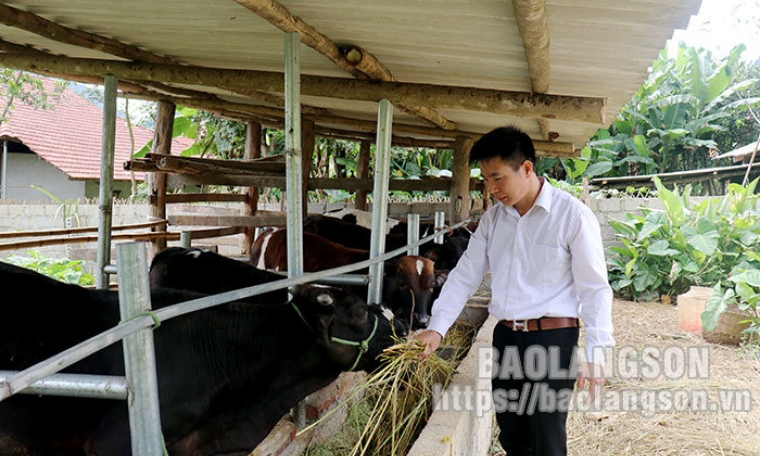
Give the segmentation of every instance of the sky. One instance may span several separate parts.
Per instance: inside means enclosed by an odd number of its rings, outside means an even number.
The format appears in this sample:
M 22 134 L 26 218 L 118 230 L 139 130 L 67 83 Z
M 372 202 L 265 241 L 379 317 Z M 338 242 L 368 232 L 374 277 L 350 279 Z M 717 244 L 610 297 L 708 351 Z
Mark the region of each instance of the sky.
M 760 57 L 760 0 L 703 0 L 698 15 L 692 17 L 686 30 L 676 30 L 668 46 L 676 46 L 680 40 L 690 46 L 697 47 L 703 47 L 712 51 L 715 57 L 724 57 L 736 44 L 743 43 L 748 47 L 741 58 L 750 61 L 757 61 Z

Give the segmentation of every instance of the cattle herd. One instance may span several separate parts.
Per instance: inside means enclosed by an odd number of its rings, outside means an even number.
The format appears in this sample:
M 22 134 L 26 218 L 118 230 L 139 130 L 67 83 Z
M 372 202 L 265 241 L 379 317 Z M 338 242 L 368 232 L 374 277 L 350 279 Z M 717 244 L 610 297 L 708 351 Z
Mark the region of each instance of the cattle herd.
M 162 323 L 154 332 L 162 432 L 168 454 L 175 456 L 248 455 L 297 402 L 336 379 L 342 371 L 359 370 L 370 372 L 378 367 L 378 355 L 410 330 L 426 325 L 434 294 L 466 246 L 467 234 L 451 233 L 444 244 L 421 249 L 421 256 L 402 256 L 385 263 L 384 304 L 368 305 L 362 297 L 367 291 L 306 284 L 287 290 L 278 290 L 188 314 Z M 0 370 L 23 370 L 112 327 L 120 322 L 117 291 L 92 290 L 59 282 L 29 270 L 0 262 L 0 287 L 18 292 L 5 294 L 0 311 Z M 0 456 L 125 456 L 132 455 L 126 402 L 122 401 L 27 395 L 15 395 L 0 402 Z M 201 250 L 172 247 L 157 253 L 150 266 L 151 301 L 154 309 L 201 297 L 283 279 L 282 275 L 265 269 L 283 270 L 281 230 L 267 231 L 254 242 L 250 264 Z M 309 236 L 303 251 L 307 272 L 325 269 L 368 258 L 369 230 L 337 219 L 319 216 L 307 218 L 304 229 Z M 61 371 L 69 373 L 125 375 L 121 344 L 115 344 Z M 387 251 L 396 248 L 399 237 L 391 233 L 386 240 Z

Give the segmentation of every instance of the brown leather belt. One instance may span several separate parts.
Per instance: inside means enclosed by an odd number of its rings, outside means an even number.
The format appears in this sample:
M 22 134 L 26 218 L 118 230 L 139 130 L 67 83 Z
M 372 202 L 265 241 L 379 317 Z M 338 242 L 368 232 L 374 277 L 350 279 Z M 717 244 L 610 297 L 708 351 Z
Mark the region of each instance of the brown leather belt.
M 499 323 L 515 331 L 521 331 L 526 332 L 542 330 L 548 330 L 568 328 L 579 327 L 580 323 L 578 318 L 562 317 L 543 317 L 538 319 L 520 320 L 501 320 Z

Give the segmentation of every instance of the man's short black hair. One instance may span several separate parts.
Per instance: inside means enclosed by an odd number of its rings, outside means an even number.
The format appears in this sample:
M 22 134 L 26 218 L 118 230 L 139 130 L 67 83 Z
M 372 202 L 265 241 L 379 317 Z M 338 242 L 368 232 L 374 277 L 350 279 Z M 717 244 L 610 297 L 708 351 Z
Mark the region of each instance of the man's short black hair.
M 531 161 L 535 168 L 536 162 L 536 156 L 534 146 L 530 137 L 518 128 L 513 126 L 506 126 L 497 128 L 482 136 L 473 146 L 470 153 L 470 164 L 497 157 L 500 157 L 504 162 L 512 165 L 515 169 L 521 165 L 525 160 Z

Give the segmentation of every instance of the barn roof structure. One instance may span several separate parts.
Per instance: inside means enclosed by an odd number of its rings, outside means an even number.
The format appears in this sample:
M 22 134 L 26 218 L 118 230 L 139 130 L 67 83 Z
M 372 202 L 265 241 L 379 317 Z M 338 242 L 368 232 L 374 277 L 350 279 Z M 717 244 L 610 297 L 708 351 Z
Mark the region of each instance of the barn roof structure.
M 100 82 L 104 73 L 117 76 L 122 92 L 213 111 L 225 116 L 275 126 L 283 126 L 283 31 L 301 32 L 301 96 L 303 118 L 313 120 L 318 135 L 370 134 L 376 127 L 377 101 L 384 98 L 395 104 L 393 133 L 399 142 L 430 141 L 453 143 L 456 136 L 477 136 L 497 126 L 514 123 L 533 137 L 541 156 L 575 155 L 597 129 L 609 124 L 647 76 L 648 67 L 676 28 L 686 28 L 690 16 L 697 13 L 701 0 L 389 0 L 383 1 L 353 0 L 223 0 L 133 0 L 126 2 L 104 2 L 100 0 L 13 0 L 0 3 L 0 65 L 86 82 Z
M 67 86 L 59 96 L 51 97 L 51 109 L 40 109 L 26 104 L 21 100 L 15 100 L 6 120 L 0 126 L 0 141 L 9 140 L 23 144 L 40 157 L 63 172 L 73 180 L 95 179 L 101 179 L 101 157 L 103 110 L 79 95 Z M 117 117 L 115 128 L 115 162 L 120 163 L 130 160 L 131 150 L 129 127 L 125 119 Z M 153 138 L 153 131 L 140 125 L 132 125 L 132 132 L 137 150 Z M 132 175 L 120 165 L 114 168 L 114 180 L 130 181 Z M 173 148 L 178 152 L 192 145 L 192 140 L 180 137 L 173 140 Z M 44 82 L 46 92 L 52 93 L 54 82 L 47 78 Z M 144 173 L 135 172 L 135 179 L 144 180 Z

